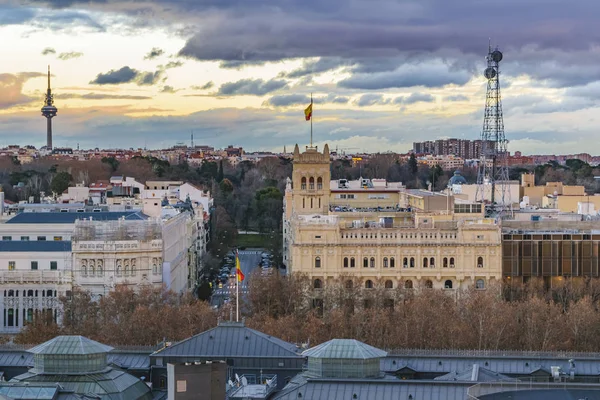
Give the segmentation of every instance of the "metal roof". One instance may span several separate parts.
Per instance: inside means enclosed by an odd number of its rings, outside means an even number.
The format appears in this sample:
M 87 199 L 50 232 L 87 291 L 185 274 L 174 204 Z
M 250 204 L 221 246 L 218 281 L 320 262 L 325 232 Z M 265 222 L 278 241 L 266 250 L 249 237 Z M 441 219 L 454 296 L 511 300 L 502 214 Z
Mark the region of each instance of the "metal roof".
M 150 352 L 123 352 L 118 350 L 114 350 L 107 354 L 107 362 L 123 369 L 148 369 L 150 366 Z M 0 369 L 8 367 L 33 367 L 34 365 L 33 354 L 30 353 L 24 350 L 0 350 Z
M 255 330 L 248 328 L 241 322 L 222 322 L 216 327 L 153 353 L 150 357 L 196 357 L 200 358 L 215 357 L 226 357 L 230 358 L 241 357 L 272 358 L 282 357 L 287 358 L 301 358 L 297 346 Z
M 71 241 L 0 241 L 0 252 L 72 252 L 72 245 Z
M 386 357 L 387 352 L 381 350 L 356 340 L 352 339 L 333 339 L 307 350 L 302 353 L 304 357 L 310 357 L 326 359 L 369 359 Z
M 461 371 L 456 371 L 434 378 L 435 380 L 444 381 L 463 381 L 480 382 L 517 381 L 518 380 L 485 368 L 480 367 L 478 364 L 473 364 L 469 369 Z
M 7 399 L 48 400 L 54 400 L 59 388 L 55 385 L 32 386 L 17 384 L 15 385 L 0 386 L 0 399 Z
M 89 219 L 101 221 L 114 221 L 123 218 L 127 220 L 145 220 L 149 218 L 140 211 L 108 212 L 73 212 L 35 212 L 19 213 L 5 223 L 8 224 L 15 224 L 19 223 L 26 224 L 73 224 L 76 220 L 83 219 Z
M 28 350 L 28 352 L 35 354 L 54 355 L 60 354 L 71 355 L 80 355 L 106 353 L 114 349 L 113 348 L 87 338 L 82 336 L 68 336 L 58 336 L 48 341 Z

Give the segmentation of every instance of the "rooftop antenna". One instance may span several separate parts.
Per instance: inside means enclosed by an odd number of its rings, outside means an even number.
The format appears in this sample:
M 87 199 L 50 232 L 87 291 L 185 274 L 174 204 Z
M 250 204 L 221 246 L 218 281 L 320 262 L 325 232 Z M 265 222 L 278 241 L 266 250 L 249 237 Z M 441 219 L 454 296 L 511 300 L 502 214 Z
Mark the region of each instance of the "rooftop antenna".
M 191 148 L 194 148 L 194 139 L 193 130 L 191 130 Z

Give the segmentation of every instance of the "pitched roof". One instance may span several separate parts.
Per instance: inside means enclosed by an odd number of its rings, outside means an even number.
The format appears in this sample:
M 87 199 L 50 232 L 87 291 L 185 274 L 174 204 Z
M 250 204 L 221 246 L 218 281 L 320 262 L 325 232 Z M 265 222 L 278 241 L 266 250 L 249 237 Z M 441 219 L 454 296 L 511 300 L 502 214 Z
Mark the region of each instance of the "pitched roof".
M 124 218 L 127 220 L 145 220 L 149 217 L 138 211 L 126 211 L 124 212 L 50 212 L 22 213 L 18 214 L 6 222 L 6 224 L 14 224 L 18 223 L 31 224 L 71 224 L 80 219 L 89 219 L 101 221 L 112 221 Z
M 481 367 L 477 364 L 473 364 L 470 368 L 459 372 L 456 371 L 434 378 L 435 380 L 448 381 L 460 381 L 483 382 L 513 381 L 518 381 L 518 379 L 512 378 L 494 371 Z
M 153 353 L 150 357 L 197 357 L 201 358 L 210 357 L 226 357 L 230 358 L 245 357 L 268 358 L 274 357 L 301 358 L 297 346 L 266 334 L 246 327 L 242 322 L 220 322 L 218 326 L 214 328 L 199 334 Z
M 59 354 L 80 355 L 106 353 L 114 349 L 112 347 L 105 345 L 82 336 L 72 336 L 64 335 L 62 336 L 58 336 L 48 341 L 28 350 L 28 352 L 35 354 L 40 354 L 55 355 Z
M 71 252 L 72 248 L 72 244 L 71 241 L 30 241 L 26 240 L 18 241 L 7 241 L 0 241 L 0 252 Z
M 387 352 L 383 351 L 354 339 L 333 339 L 329 341 L 302 352 L 303 356 L 308 357 L 332 359 L 363 359 L 382 358 L 386 356 Z

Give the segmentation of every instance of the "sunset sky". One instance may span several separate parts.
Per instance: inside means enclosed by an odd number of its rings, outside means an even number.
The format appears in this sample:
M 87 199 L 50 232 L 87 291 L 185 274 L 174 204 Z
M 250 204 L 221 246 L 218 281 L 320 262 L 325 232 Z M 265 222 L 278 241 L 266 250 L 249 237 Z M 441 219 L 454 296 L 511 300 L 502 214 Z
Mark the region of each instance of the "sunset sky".
M 302 113 L 314 93 L 314 142 L 352 151 L 408 151 L 414 141 L 453 137 L 477 139 L 481 132 L 486 83 L 482 75 L 489 39 L 502 50 L 501 79 L 506 134 L 510 150 L 531 154 L 587 152 L 600 155 L 598 132 L 600 109 L 600 30 L 597 26 L 600 2 L 593 0 L 505 0 L 500 2 L 483 0 L 138 0 L 134 1 L 94 0 L 0 0 L 0 146 L 14 144 L 42 146 L 45 142 L 45 121 L 40 113 L 46 86 L 46 68 L 51 64 L 53 92 L 59 115 L 54 119 L 54 146 L 162 148 L 181 142 L 188 144 L 193 130 L 196 143 L 222 147 L 232 143 L 250 150 L 283 150 L 283 146 L 308 145 L 310 126 Z

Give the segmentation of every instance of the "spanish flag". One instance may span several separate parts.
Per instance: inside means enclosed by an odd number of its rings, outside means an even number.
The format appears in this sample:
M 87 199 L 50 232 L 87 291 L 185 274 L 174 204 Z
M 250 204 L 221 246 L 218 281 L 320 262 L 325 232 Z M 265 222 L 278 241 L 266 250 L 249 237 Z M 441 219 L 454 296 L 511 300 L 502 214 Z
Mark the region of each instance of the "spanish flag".
M 245 277 L 241 269 L 241 268 L 238 251 L 236 249 L 236 273 L 237 279 L 240 283 L 241 282 L 243 281 Z
M 312 105 L 313 107 L 312 98 L 311 100 L 311 104 L 304 110 L 305 114 L 305 118 L 307 122 L 308 121 L 311 120 L 312 112 Z

